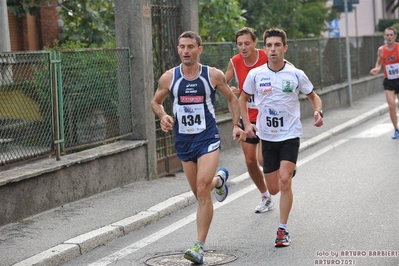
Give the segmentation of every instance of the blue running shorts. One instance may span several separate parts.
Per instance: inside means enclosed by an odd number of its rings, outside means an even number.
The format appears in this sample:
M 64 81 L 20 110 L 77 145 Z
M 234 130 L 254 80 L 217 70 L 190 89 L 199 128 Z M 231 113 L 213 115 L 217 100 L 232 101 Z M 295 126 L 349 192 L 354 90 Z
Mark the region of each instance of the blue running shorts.
M 177 154 L 178 158 L 183 162 L 192 161 L 195 163 L 197 162 L 198 158 L 205 154 L 210 153 L 220 148 L 220 139 L 212 138 L 214 139 L 209 139 L 198 142 L 177 142 L 175 143 L 175 147 Z

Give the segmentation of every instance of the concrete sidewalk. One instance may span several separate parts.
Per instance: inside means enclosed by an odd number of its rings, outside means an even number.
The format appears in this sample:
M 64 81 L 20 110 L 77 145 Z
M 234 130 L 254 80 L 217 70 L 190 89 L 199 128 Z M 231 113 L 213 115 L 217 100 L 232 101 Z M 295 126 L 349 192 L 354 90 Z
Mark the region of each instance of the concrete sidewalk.
M 69 204 L 29 218 L 20 222 L 0 227 L 0 257 L 1 265 L 60 265 L 97 247 L 155 221 L 176 210 L 195 203 L 195 199 L 188 186 L 183 172 L 171 177 L 166 177 L 151 181 L 138 182 L 125 187 L 106 192 L 93 197 Z M 324 110 L 324 126 L 320 128 L 313 127 L 313 119 L 303 119 L 304 131 L 301 143 L 300 152 L 333 136 L 380 115 L 388 115 L 388 108 L 383 91 L 356 102 L 351 107 L 335 110 Z M 248 178 L 241 148 L 238 144 L 237 147 L 222 151 L 219 165 L 227 168 L 230 172 L 229 187 Z

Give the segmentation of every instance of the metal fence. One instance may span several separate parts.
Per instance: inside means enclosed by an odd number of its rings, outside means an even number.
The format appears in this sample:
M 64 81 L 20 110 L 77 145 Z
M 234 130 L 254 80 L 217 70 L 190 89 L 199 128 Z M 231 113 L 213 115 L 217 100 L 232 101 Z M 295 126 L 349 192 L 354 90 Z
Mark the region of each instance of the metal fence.
M 0 54 L 0 161 L 1 165 L 12 162 L 31 158 L 52 152 L 53 129 L 52 131 L 52 99 L 50 61 L 50 52 L 37 52 L 35 53 L 16 53 Z
M 15 53 L 0 53 L 0 165 L 8 164 L 45 155 L 54 155 L 59 159 L 61 154 L 112 141 L 132 134 L 133 128 L 131 98 L 131 90 L 129 49 L 91 49 L 68 51 L 50 51 Z
M 348 81 L 346 42 L 345 38 L 328 38 L 326 39 L 313 39 L 293 40 L 288 42 L 289 48 L 287 52 L 286 58 L 299 68 L 305 71 L 309 78 L 317 89 L 321 89 L 327 86 Z M 382 36 L 364 36 L 362 37 L 350 37 L 349 40 L 351 77 L 357 79 L 361 77 L 368 76 L 370 71 L 375 65 L 378 47 L 383 44 L 384 40 Z
M 0 53 L 0 166 L 46 155 L 56 155 L 58 160 L 61 154 L 113 141 L 132 134 L 133 128 L 131 98 L 131 86 L 129 58 L 129 49 L 98 49 L 66 51 L 50 51 L 18 53 Z M 347 81 L 346 47 L 344 38 L 331 38 L 329 39 L 305 39 L 288 41 L 289 48 L 285 58 L 305 71 L 318 90 L 330 85 Z M 377 48 L 384 43 L 382 36 L 350 37 L 351 75 L 354 79 L 369 75 L 370 69 L 374 67 Z M 225 71 L 230 58 L 237 52 L 234 41 L 229 43 L 204 43 L 204 50 L 201 56 L 201 63 L 213 66 Z M 166 136 L 157 134 L 157 155 L 159 160 L 166 156 L 173 157 L 173 133 Z M 216 97 L 216 112 L 221 113 L 227 112 L 227 103 L 224 97 Z M 262 47 L 261 41 L 258 47 Z
M 345 38 L 334 38 L 318 39 L 308 39 L 288 40 L 288 49 L 286 53 L 285 58 L 291 62 L 298 68 L 302 69 L 306 73 L 316 89 L 321 89 L 327 86 L 347 81 L 348 77 L 346 55 L 346 42 Z M 374 67 L 376 59 L 378 47 L 384 43 L 383 36 L 377 36 L 349 37 L 350 51 L 351 78 L 356 79 L 369 75 L 369 71 Z M 235 42 L 226 42 L 224 43 L 203 43 L 204 48 L 200 58 L 201 63 L 219 68 L 224 72 L 226 71 L 229 59 L 237 53 Z M 222 97 L 216 98 L 216 112 L 223 113 L 228 111 L 226 100 Z M 258 48 L 263 48 L 263 41 L 258 41 Z
M 312 82 L 316 89 L 322 89 L 327 86 L 344 82 L 348 80 L 346 53 L 346 38 L 315 39 L 310 39 L 288 40 L 288 48 L 285 58 L 304 71 Z M 369 75 L 369 71 L 374 67 L 378 47 L 383 44 L 383 36 L 350 37 L 350 52 L 351 78 L 355 79 Z M 157 154 L 159 175 L 169 174 L 181 169 L 181 165 L 177 166 L 176 161 L 171 159 L 177 159 L 173 145 L 174 132 L 165 133 L 161 131 L 157 120 Z M 203 64 L 213 66 L 220 69 L 225 73 L 230 58 L 236 54 L 237 50 L 235 42 L 225 42 L 221 43 L 203 43 L 204 48 L 199 61 Z M 158 52 L 154 58 L 154 68 L 159 70 L 158 64 L 169 58 L 174 58 L 169 61 L 169 68 L 174 66 L 180 63 L 180 60 L 176 61 L 177 58 L 171 56 L 171 52 L 177 53 L 172 45 L 168 42 L 169 47 L 164 50 L 168 53 L 168 57 L 162 57 Z M 228 112 L 228 105 L 226 99 L 217 91 L 215 102 L 215 111 L 220 114 Z M 158 72 L 154 73 L 156 83 L 162 73 Z M 263 48 L 263 41 L 258 41 L 258 48 Z M 169 23 L 169 32 L 173 27 L 173 23 Z M 170 110 L 170 103 L 166 102 L 167 110 Z M 237 85 L 234 79 L 231 85 Z M 165 25 L 163 24 L 157 22 L 157 25 Z

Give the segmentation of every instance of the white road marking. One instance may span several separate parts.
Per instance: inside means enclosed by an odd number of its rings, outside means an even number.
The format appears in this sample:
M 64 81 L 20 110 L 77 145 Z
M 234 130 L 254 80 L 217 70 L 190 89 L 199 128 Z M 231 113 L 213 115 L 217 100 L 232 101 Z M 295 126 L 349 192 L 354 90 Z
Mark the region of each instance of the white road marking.
M 347 139 L 342 139 L 321 149 L 306 157 L 302 159 L 297 162 L 297 167 L 299 167 L 304 164 L 314 159 L 327 152 L 331 150 L 348 141 Z
M 89 264 L 89 266 L 105 266 L 115 262 L 141 249 L 148 245 L 153 243 L 162 238 L 190 223 L 196 220 L 196 213 L 193 213 L 165 228 L 126 247 L 97 261 L 93 263 Z M 226 198 L 226 200 L 222 202 L 218 202 L 214 203 L 214 210 L 215 210 L 235 200 L 256 189 L 256 186 L 253 184 L 240 190 Z M 298 167 L 333 149 L 346 142 L 348 139 L 344 139 L 329 145 L 307 157 L 297 162 Z M 243 175 L 238 177 L 242 179 Z M 249 176 L 247 173 L 247 179 Z
M 352 137 L 350 138 L 375 138 L 385 134 L 391 131 L 393 132 L 393 128 L 392 124 L 388 124 L 379 124 L 367 130 Z
M 91 266 L 105 266 L 110 264 L 128 255 L 133 253 L 146 246 L 153 243 L 158 240 L 167 235 L 171 233 L 196 220 L 196 212 L 188 216 L 161 230 L 116 252 L 100 260 L 88 265 Z M 255 185 L 251 185 L 229 196 L 226 200 L 222 202 L 218 202 L 213 205 L 215 210 L 224 205 L 233 201 L 255 189 L 256 187 Z

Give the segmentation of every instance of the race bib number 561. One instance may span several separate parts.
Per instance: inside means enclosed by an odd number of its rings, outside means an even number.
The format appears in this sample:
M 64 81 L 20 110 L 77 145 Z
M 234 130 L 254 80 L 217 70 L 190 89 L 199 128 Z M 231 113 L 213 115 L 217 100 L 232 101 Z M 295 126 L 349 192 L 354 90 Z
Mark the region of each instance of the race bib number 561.
M 262 117 L 260 118 L 264 121 L 261 121 L 260 125 L 261 129 L 264 133 L 271 134 L 282 134 L 286 132 L 288 127 L 287 122 L 287 113 L 285 109 L 268 108 L 262 112 Z

